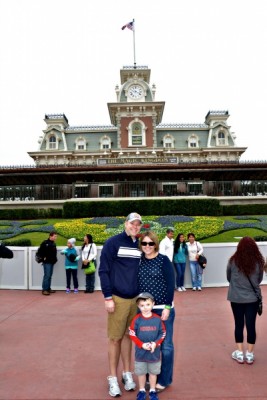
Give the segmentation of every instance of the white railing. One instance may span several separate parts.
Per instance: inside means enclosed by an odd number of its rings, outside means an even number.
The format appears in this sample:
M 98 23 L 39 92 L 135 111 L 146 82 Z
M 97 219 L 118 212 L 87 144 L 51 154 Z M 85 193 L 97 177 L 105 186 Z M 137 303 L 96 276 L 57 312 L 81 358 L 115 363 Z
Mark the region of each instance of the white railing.
M 13 259 L 0 259 L 0 289 L 13 289 L 36 290 L 41 290 L 41 286 L 43 275 L 43 269 L 41 264 L 36 263 L 35 258 L 35 253 L 38 247 L 10 247 L 14 254 Z M 236 247 L 236 243 L 225 243 L 221 244 L 203 244 L 205 255 L 208 260 L 208 264 L 204 272 L 203 279 L 203 287 L 221 287 L 229 285 L 226 279 L 226 268 L 227 262 L 230 257 L 235 251 Z M 54 272 L 52 282 L 53 289 L 60 290 L 64 290 L 66 285 L 66 278 L 64 264 L 64 256 L 60 254 L 60 250 L 66 247 L 58 247 L 58 261 L 54 267 Z M 81 268 L 80 262 L 78 274 L 79 286 L 82 291 L 85 285 L 85 276 Z M 185 278 L 185 287 L 191 287 L 191 280 L 190 275 L 189 266 L 187 264 Z M 267 257 L 267 242 L 257 243 L 263 255 Z M 100 290 L 100 282 L 97 272 L 96 277 L 95 286 L 96 290 Z M 102 246 L 98 246 L 97 265 L 99 265 L 99 259 L 101 252 Z M 267 284 L 267 275 L 264 275 L 263 284 Z

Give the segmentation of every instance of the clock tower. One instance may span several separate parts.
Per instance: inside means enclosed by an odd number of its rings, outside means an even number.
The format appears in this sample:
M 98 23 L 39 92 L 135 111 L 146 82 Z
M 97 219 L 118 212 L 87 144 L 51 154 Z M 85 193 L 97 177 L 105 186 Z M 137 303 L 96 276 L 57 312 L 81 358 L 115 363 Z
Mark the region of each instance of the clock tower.
M 117 103 L 108 103 L 109 114 L 112 124 L 117 127 L 117 139 L 118 146 L 117 151 L 119 157 L 128 156 L 135 156 L 153 155 L 157 146 L 156 127 L 162 119 L 165 102 L 155 102 L 155 95 L 156 89 L 155 85 L 150 86 L 150 70 L 145 66 L 140 66 L 135 68 L 130 66 L 126 66 L 120 71 L 121 85 L 116 86 Z

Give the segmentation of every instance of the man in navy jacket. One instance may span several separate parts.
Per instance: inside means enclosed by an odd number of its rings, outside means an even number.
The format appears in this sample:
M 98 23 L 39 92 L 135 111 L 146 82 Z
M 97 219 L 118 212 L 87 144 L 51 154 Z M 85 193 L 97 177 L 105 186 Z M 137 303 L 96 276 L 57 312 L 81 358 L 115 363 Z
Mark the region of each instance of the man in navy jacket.
M 105 308 L 108 314 L 108 337 L 109 341 L 108 348 L 110 375 L 108 378 L 110 396 L 115 397 L 120 396 L 121 392 L 117 378 L 117 370 L 120 356 L 123 364 L 123 373 L 122 380 L 126 391 L 135 390 L 136 385 L 132 378 L 131 367 L 131 341 L 129 337 L 128 331 L 131 321 L 137 312 L 137 308 L 135 299 L 138 294 L 138 286 L 137 282 L 138 274 L 138 270 L 141 254 L 138 248 L 138 242 L 137 235 L 139 234 L 142 224 L 142 220 L 140 215 L 136 213 L 130 213 L 126 219 L 124 232 L 109 238 L 104 245 L 101 253 L 99 271 L 101 286 L 105 301 Z

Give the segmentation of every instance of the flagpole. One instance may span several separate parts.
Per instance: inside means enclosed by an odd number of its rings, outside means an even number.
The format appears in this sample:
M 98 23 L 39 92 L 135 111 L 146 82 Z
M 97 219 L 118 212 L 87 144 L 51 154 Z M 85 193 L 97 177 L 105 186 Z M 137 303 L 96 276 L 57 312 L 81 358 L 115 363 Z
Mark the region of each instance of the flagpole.
M 136 69 L 136 59 L 135 44 L 135 21 L 133 18 L 133 44 L 134 60 L 134 69 Z

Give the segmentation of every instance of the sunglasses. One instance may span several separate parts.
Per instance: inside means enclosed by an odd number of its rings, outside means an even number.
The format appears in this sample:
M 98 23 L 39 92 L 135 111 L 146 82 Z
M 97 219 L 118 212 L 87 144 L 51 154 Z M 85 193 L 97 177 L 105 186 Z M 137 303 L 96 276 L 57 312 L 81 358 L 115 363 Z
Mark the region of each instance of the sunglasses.
M 155 244 L 152 240 L 152 242 L 148 242 L 142 241 L 141 244 L 143 246 L 148 246 L 146 245 L 153 247 L 151 246 L 155 246 Z

